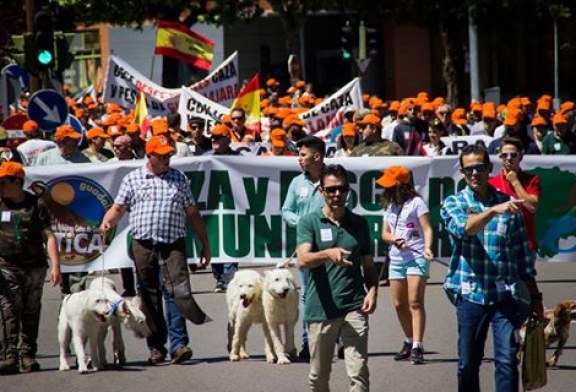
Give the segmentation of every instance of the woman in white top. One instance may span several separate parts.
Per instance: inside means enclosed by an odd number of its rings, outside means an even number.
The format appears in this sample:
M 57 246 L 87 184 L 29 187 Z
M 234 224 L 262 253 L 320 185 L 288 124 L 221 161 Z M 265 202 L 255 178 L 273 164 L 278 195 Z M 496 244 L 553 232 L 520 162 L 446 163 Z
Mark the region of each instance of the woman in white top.
M 338 148 L 335 153 L 333 157 L 348 157 L 354 147 L 358 145 L 359 141 L 359 137 L 355 127 L 355 123 L 345 123 L 343 126 L 342 132 L 338 139 Z
M 411 175 L 409 170 L 402 166 L 389 166 L 376 182 L 384 188 L 382 199 L 384 210 L 384 223 L 382 233 L 382 238 L 390 247 L 389 256 L 390 260 L 389 277 L 392 299 L 397 315 L 406 338 L 400 351 L 395 356 L 395 360 L 411 359 L 412 364 L 423 364 L 423 338 L 426 320 L 426 315 L 424 305 L 424 298 L 426 282 L 429 275 L 429 262 L 434 256 L 432 251 L 433 233 L 426 204 L 416 191 L 411 183 Z
M 444 133 L 444 126 L 439 119 L 433 119 L 429 124 L 428 130 L 429 142 L 423 144 L 423 148 L 425 151 L 427 156 L 432 157 L 447 155 L 448 147 L 442 142 L 441 137 Z

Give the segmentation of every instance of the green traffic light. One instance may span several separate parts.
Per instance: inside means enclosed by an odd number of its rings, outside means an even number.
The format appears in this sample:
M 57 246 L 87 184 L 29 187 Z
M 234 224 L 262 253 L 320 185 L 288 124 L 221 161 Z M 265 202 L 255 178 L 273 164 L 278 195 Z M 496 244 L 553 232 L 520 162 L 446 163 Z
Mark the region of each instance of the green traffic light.
M 353 56 L 351 56 L 351 52 L 343 50 L 342 53 L 343 60 L 344 59 L 349 59 Z
M 53 57 L 52 53 L 47 50 L 42 50 L 37 54 L 37 58 L 40 64 L 44 65 L 48 65 L 52 62 L 53 58 Z

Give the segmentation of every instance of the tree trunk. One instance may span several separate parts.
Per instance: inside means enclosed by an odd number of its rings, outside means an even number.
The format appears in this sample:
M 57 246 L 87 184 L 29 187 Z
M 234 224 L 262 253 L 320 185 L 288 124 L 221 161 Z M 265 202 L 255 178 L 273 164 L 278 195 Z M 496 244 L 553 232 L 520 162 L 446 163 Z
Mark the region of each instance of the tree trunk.
M 442 45 L 444 49 L 443 76 L 446 86 L 446 102 L 454 108 L 465 103 L 465 90 L 464 85 L 465 81 L 464 74 L 464 62 L 463 49 L 459 39 L 459 35 L 460 31 L 456 23 L 451 23 L 448 21 L 445 23 L 441 23 L 439 27 Z

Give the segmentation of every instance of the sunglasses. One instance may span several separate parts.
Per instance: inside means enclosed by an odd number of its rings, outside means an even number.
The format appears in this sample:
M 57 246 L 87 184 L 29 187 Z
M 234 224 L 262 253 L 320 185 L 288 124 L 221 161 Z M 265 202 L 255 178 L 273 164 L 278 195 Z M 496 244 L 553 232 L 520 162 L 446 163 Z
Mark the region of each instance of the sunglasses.
M 485 164 L 479 164 L 477 165 L 470 166 L 466 167 L 463 167 L 462 170 L 466 175 L 471 175 L 475 171 L 478 173 L 483 173 L 487 171 L 487 165 Z
M 514 152 L 510 153 L 501 153 L 499 156 L 499 158 L 504 160 L 505 159 L 514 159 L 518 158 L 519 154 L 517 152 Z
M 240 121 L 244 120 L 244 117 L 231 117 L 231 120 L 234 121 Z
M 350 186 L 348 185 L 342 185 L 338 186 L 333 186 L 323 187 L 323 188 L 325 192 L 331 194 L 335 194 L 338 190 L 341 194 L 349 192 L 350 188 Z

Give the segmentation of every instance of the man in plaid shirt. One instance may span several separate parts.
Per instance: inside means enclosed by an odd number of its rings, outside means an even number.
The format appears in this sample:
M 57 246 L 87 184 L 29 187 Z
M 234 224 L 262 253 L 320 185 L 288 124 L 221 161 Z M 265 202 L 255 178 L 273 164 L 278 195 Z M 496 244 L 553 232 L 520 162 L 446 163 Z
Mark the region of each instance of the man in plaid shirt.
M 489 175 L 492 169 L 488 154 L 484 148 L 476 145 L 470 145 L 464 148 L 460 156 L 460 170 L 467 184 L 466 188 L 445 200 L 441 209 L 441 216 L 450 235 L 453 250 L 444 286 L 448 295 L 456 307 L 459 336 L 458 341 L 458 391 L 476 392 L 480 390 L 479 369 L 483 356 L 488 327 L 492 324 L 494 345 L 495 383 L 497 391 L 518 391 L 517 345 L 515 334 L 521 323 L 521 308 L 519 300 L 519 284 L 525 284 L 530 293 L 532 302 L 530 312 L 534 317 L 543 318 L 542 296 L 534 279 L 536 272 L 534 267 L 535 255 L 530 251 L 524 222 L 519 205 L 524 201 L 511 199 L 488 184 Z
M 147 338 L 147 344 L 150 350 L 149 364 L 157 364 L 163 362 L 167 353 L 164 346 L 169 336 L 171 359 L 172 363 L 181 363 L 192 356 L 192 351 L 188 346 L 189 340 L 186 329 L 184 314 L 195 323 L 205 322 L 205 316 L 197 306 L 192 297 L 187 267 L 185 239 L 186 235 L 186 219 L 190 222 L 193 229 L 202 246 L 200 265 L 205 266 L 210 262 L 211 252 L 205 227 L 197 207 L 186 176 L 180 171 L 170 167 L 170 157 L 175 151 L 165 135 L 157 135 L 148 140 L 146 144 L 146 153 L 148 160 L 146 166 L 131 172 L 123 179 L 116 201 L 104 216 L 100 230 L 105 235 L 122 217 L 127 210 L 130 214 L 130 228 L 133 239 L 130 251 L 134 260 L 139 283 L 139 291 L 142 297 L 143 309 L 152 327 L 153 334 Z M 162 298 L 165 300 L 167 309 L 167 324 L 164 318 Z

